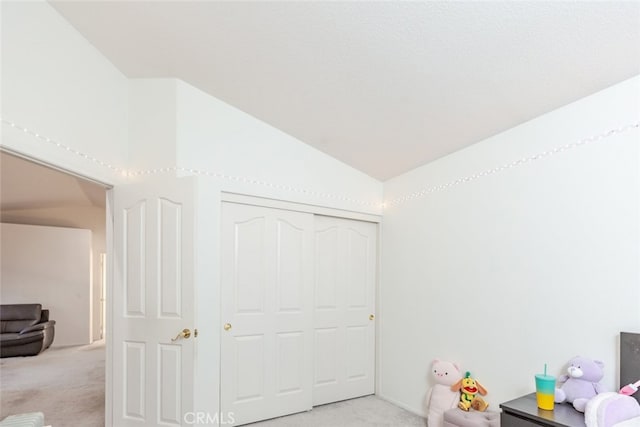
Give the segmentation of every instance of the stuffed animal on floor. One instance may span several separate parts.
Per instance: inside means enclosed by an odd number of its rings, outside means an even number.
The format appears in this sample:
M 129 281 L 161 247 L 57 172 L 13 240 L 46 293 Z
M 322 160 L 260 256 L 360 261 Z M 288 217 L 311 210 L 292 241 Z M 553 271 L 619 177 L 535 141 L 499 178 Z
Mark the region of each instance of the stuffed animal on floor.
M 598 394 L 604 391 L 599 381 L 604 377 L 604 366 L 603 362 L 584 357 L 576 356 L 568 362 L 567 374 L 563 375 L 558 378 L 558 382 L 562 383 L 561 387 L 555 389 L 555 403 L 569 402 L 573 404 L 574 408 L 580 412 L 585 412 L 587 402 Z
M 451 390 L 451 386 L 463 377 L 457 364 L 450 362 L 436 359 L 432 362 L 431 373 L 431 377 L 435 380 L 436 384 L 428 390 L 425 400 L 425 404 L 428 410 L 428 427 L 443 427 L 443 415 L 446 410 L 456 407 L 459 399 L 459 393 Z
M 460 392 L 460 396 L 458 406 L 461 410 L 467 411 L 471 408 L 481 411 L 485 411 L 489 405 L 477 394 L 486 395 L 487 391 L 479 382 L 472 378 L 470 372 L 466 372 L 466 376 L 451 386 L 451 390 Z

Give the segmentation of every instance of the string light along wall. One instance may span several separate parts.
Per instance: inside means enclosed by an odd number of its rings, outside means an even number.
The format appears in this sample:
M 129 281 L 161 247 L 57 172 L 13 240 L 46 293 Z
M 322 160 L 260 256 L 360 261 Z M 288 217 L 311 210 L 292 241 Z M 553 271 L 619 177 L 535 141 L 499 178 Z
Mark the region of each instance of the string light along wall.
M 434 193 L 443 191 L 455 186 L 471 182 L 484 177 L 492 175 L 539 160 L 596 142 L 604 140 L 612 136 L 625 133 L 633 130 L 637 130 L 640 126 L 640 122 L 636 122 L 622 127 L 611 129 L 605 132 L 574 142 L 558 146 L 531 156 L 521 158 L 511 162 L 470 175 L 453 180 L 444 184 L 431 186 L 383 203 L 383 207 L 395 206 L 400 205 L 411 200 L 421 198 Z
M 268 188 L 290 192 L 330 200 L 346 202 L 371 208 L 377 208 L 382 205 L 378 202 L 371 202 L 359 200 L 350 197 L 300 188 L 289 185 L 277 184 L 252 178 L 229 175 L 217 172 L 175 166 L 160 168 L 141 170 L 131 170 L 113 165 L 56 140 L 45 136 L 33 130 L 20 125 L 5 118 L 0 118 L 0 122 L 35 138 L 40 142 L 52 145 L 71 154 L 78 156 L 99 166 L 108 169 L 112 172 L 121 176 L 128 178 L 180 172 L 195 175 L 211 177 L 228 181 L 262 186 Z
M 45 136 L 27 128 L 19 125 L 11 121 L 1 118 L 0 122 L 9 126 L 17 130 L 36 138 L 39 141 L 51 145 L 92 162 L 113 172 L 126 176 L 126 171 L 123 169 L 110 164 L 88 154 L 75 149 L 67 145 Z
M 244 177 L 228 175 L 217 172 L 176 166 L 135 171 L 122 168 L 101 160 L 91 155 L 75 149 L 70 146 L 45 136 L 41 134 L 4 118 L 0 118 L 2 123 L 31 136 L 43 143 L 52 145 L 122 176 L 129 177 L 144 176 L 179 172 L 248 184 L 331 200 L 347 202 L 369 207 L 386 207 L 397 206 L 412 200 L 425 197 L 431 194 L 439 192 L 517 167 L 558 154 L 604 140 L 612 136 L 622 134 L 640 128 L 640 122 L 636 122 L 601 133 L 575 142 L 564 144 L 528 157 L 524 157 L 508 163 L 438 185 L 430 186 L 407 195 L 379 203 L 363 201 L 345 196 L 311 190 Z

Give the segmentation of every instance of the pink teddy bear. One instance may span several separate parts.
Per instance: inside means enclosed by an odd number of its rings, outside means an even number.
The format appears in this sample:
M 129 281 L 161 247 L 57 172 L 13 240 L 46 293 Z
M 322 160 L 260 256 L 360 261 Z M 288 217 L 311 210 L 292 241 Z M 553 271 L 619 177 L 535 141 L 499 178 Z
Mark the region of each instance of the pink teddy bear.
M 451 386 L 457 382 L 463 377 L 457 364 L 436 359 L 432 362 L 431 375 L 436 383 L 427 393 L 425 400 L 425 404 L 428 409 L 428 420 L 427 418 L 428 427 L 443 427 L 443 417 L 445 411 L 452 408 L 456 408 L 459 401 L 460 393 L 456 391 L 451 391 Z

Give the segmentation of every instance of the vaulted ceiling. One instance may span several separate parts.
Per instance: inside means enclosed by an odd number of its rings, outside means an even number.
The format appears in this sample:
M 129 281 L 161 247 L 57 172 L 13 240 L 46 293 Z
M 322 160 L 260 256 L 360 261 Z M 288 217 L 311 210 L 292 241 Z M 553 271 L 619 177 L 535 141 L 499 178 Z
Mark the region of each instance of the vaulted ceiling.
M 640 3 L 636 1 L 500 1 L 484 2 L 432 1 L 416 2 L 386 1 L 180 1 L 50 1 L 57 11 L 129 78 L 177 77 L 382 181 L 438 158 L 640 73 Z

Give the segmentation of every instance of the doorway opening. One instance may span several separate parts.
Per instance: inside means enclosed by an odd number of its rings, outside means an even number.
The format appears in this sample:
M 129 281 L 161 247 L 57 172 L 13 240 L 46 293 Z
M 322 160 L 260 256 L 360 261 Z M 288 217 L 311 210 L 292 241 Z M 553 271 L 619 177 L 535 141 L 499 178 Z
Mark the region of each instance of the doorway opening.
M 107 186 L 5 150 L 0 151 L 0 221 L 3 227 L 15 227 L 36 234 L 45 230 L 57 230 L 61 233 L 81 232 L 88 236 L 86 250 L 90 252 L 78 268 L 83 276 L 65 277 L 65 268 L 49 269 L 32 254 L 32 260 L 27 247 L 24 262 L 15 262 L 15 257 L 5 257 L 12 246 L 3 242 L 3 264 L 0 270 L 2 285 L 2 304 L 38 303 L 49 310 L 50 319 L 56 321 L 56 331 L 52 346 L 38 355 L 25 358 L 2 358 L 3 377 L 14 368 L 16 373 L 25 371 L 23 365 L 45 363 L 59 352 L 74 353 L 66 357 L 78 360 L 67 379 L 72 389 L 74 374 L 83 375 L 78 371 L 85 360 L 94 390 L 81 397 L 94 399 L 90 406 L 104 426 L 105 406 L 105 383 L 104 364 L 106 349 L 105 343 L 107 272 Z M 2 394 L 0 419 L 13 414 L 33 411 L 19 406 L 20 398 L 7 393 Z M 52 398 L 47 406 L 37 409 L 44 413 L 46 424 L 66 424 L 55 415 L 66 406 Z M 47 387 L 44 376 L 35 381 L 28 378 L 18 379 L 22 388 L 19 393 L 29 393 L 29 387 L 39 390 Z M 62 385 L 58 382 L 54 396 L 70 397 L 60 390 Z M 40 247 L 37 252 L 46 254 L 48 249 Z M 37 241 L 39 246 L 46 245 L 45 241 Z M 15 401 L 4 401 L 15 397 Z

